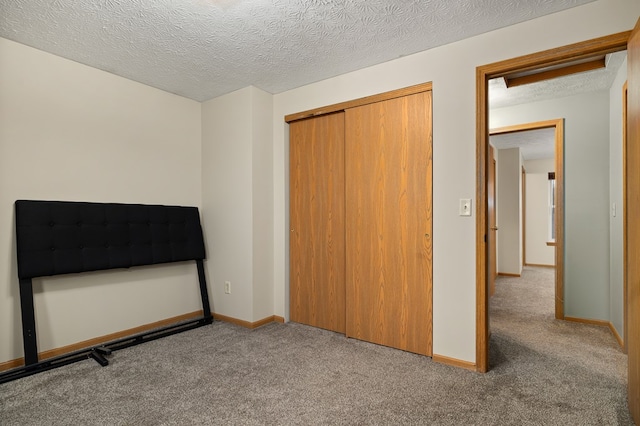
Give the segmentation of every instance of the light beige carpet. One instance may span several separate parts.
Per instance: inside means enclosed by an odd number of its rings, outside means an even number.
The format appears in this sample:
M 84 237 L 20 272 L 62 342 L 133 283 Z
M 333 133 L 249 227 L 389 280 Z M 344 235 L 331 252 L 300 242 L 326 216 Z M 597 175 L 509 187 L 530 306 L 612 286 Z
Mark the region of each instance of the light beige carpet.
M 484 375 L 435 363 L 428 358 L 346 338 L 338 334 L 292 323 L 268 325 L 252 331 L 222 322 L 113 353 L 110 366 L 104 368 L 90 360 L 0 385 L 0 426 L 27 425 L 585 425 L 632 425 L 626 402 L 626 359 L 606 328 L 554 321 L 552 282 L 548 280 L 550 271 L 527 269 L 522 279 L 499 279 L 491 310 L 491 371 Z

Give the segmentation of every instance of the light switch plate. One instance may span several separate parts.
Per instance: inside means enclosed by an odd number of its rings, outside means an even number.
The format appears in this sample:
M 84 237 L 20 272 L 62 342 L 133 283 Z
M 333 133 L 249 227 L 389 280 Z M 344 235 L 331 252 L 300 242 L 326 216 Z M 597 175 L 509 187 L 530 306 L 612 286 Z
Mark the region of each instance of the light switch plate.
M 459 211 L 459 215 L 462 216 L 471 216 L 471 199 L 460 199 Z

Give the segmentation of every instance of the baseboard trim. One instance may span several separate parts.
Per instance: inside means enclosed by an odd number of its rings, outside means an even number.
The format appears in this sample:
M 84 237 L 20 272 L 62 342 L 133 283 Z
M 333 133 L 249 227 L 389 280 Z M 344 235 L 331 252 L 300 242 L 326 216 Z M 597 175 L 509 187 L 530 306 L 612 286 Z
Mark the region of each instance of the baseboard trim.
M 588 319 L 575 317 L 570 317 L 566 316 L 565 315 L 564 320 L 572 322 L 594 325 L 600 326 L 609 327 L 609 321 L 592 319 Z
M 213 315 L 214 319 L 230 323 L 251 329 L 254 329 L 259 327 L 273 322 L 284 323 L 284 318 L 279 316 L 273 315 L 254 322 L 246 321 L 220 314 L 214 313 Z
M 114 333 L 90 339 L 69 345 L 41 352 L 39 352 L 39 361 L 73 352 L 130 336 L 181 322 L 198 318 L 203 315 L 203 310 L 197 311 L 173 317 Z M 213 317 L 218 320 L 236 324 L 248 328 L 253 329 L 272 322 L 284 323 L 284 318 L 279 316 L 273 315 L 255 322 L 249 322 L 226 316 L 213 313 Z M 23 366 L 24 364 L 24 357 L 7 361 L 0 363 L 0 371 L 4 371 Z
M 565 315 L 564 320 L 572 322 L 587 324 L 592 325 L 600 326 L 608 328 L 622 349 L 624 350 L 624 341 L 610 321 L 602 320 L 587 319 L 574 317 L 566 317 Z
M 514 277 L 521 277 L 521 274 L 509 273 L 498 272 L 497 276 Z
M 181 322 L 198 318 L 203 315 L 203 310 L 193 312 L 169 318 L 148 324 L 94 338 L 75 343 L 70 345 L 39 352 L 39 361 L 73 352 L 130 336 L 136 334 L 141 333 Z M 20 367 L 24 365 L 24 357 L 0 363 L 0 371 L 5 371 L 14 368 Z
M 477 365 L 474 363 L 444 356 L 440 355 L 434 354 L 433 353 L 432 360 L 439 363 L 452 366 L 469 370 L 473 371 L 477 371 Z
M 24 365 L 24 358 L 18 358 L 20 359 L 16 359 L 7 361 L 0 363 L 0 372 L 20 367 L 20 366 Z
M 610 330 L 616 339 L 618 343 L 623 350 L 625 349 L 624 345 L 624 341 L 617 331 L 613 324 L 610 321 L 608 325 L 608 326 Z
M 524 266 L 541 267 L 547 268 L 551 268 L 555 269 L 555 265 L 541 264 L 526 263 Z

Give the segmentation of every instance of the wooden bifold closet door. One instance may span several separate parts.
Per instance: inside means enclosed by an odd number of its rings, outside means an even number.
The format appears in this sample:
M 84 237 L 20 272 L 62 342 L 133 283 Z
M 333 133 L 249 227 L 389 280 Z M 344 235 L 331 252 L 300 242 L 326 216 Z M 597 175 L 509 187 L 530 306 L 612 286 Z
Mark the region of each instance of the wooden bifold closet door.
M 348 106 L 339 112 L 290 121 L 290 319 L 294 321 L 343 333 L 350 337 L 425 355 L 432 355 L 432 134 L 431 90 L 423 91 Z

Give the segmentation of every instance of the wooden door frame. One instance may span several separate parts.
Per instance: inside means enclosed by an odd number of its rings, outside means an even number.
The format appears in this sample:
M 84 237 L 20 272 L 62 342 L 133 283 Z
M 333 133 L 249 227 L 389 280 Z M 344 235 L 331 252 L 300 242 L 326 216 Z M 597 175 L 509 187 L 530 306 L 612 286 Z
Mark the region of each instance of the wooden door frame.
M 554 166 L 556 186 L 555 187 L 555 198 L 556 202 L 555 217 L 555 294 L 554 310 L 556 319 L 564 319 L 564 119 L 555 119 L 508 126 L 499 128 L 491 129 L 489 135 L 493 135 L 513 133 L 524 131 L 554 128 Z M 523 218 L 523 247 L 524 245 L 524 190 L 523 192 L 522 216 Z M 524 166 L 522 170 L 524 176 Z
M 628 216 L 626 196 L 627 192 L 627 109 L 628 87 L 628 82 L 623 83 L 622 103 L 622 175 L 623 179 L 622 200 L 622 211 L 623 257 L 623 336 L 622 345 L 623 353 L 628 353 L 628 303 L 627 256 L 627 224 Z
M 496 183 L 497 175 L 497 163 L 495 155 L 496 148 L 490 145 L 488 146 L 489 160 L 488 158 L 489 166 L 489 173 L 494 173 L 491 177 L 493 185 L 492 191 L 493 193 L 493 218 L 497 219 L 497 181 Z M 490 251 L 491 256 L 488 253 L 488 262 L 494 263 L 488 266 L 488 272 L 493 271 L 493 276 L 488 276 L 489 298 L 495 294 L 495 281 L 498 275 L 497 256 L 497 247 L 493 247 Z M 494 246 L 497 246 L 497 233 L 495 234 L 498 230 L 497 224 L 497 220 L 493 220 L 489 214 L 489 207 L 487 212 L 489 223 L 489 231 L 488 238 L 491 242 L 491 234 L 493 235 Z M 491 229 L 491 226 L 495 227 L 497 229 Z M 491 231 L 495 232 L 492 234 Z
M 476 360 L 476 371 L 485 372 L 489 370 L 489 320 L 487 278 L 488 266 L 488 245 L 486 241 L 488 230 L 487 184 L 488 180 L 488 141 L 489 137 L 488 118 L 489 114 L 488 101 L 488 83 L 490 79 L 517 72 L 528 71 L 561 64 L 602 54 L 612 53 L 617 51 L 626 50 L 631 31 L 619 33 L 544 51 L 477 67 L 476 72 L 476 199 Z M 563 250 L 557 246 L 557 251 Z
M 522 268 L 526 267 L 526 171 L 524 165 L 522 165 L 521 170 L 521 200 L 522 198 L 521 207 L 522 231 Z
M 640 231 L 640 219 L 637 214 L 627 214 L 626 219 L 626 259 L 625 263 L 627 288 L 627 318 L 628 327 L 626 337 L 628 358 L 627 385 L 627 397 L 629 410 L 635 423 L 640 425 Z M 628 213 L 636 212 L 640 205 L 640 138 L 640 19 L 638 19 L 627 44 L 627 63 L 628 67 L 627 84 L 626 145 L 624 155 L 626 166 L 625 170 L 626 192 L 623 196 L 625 200 L 625 208 Z

